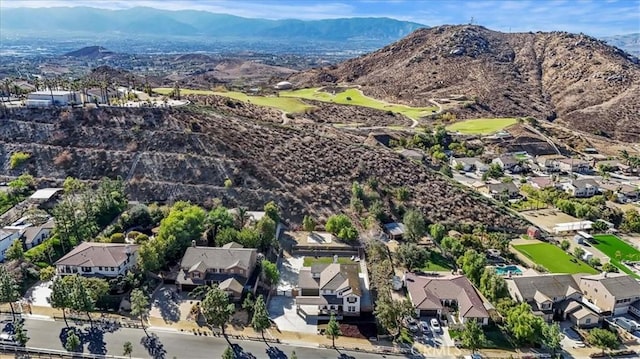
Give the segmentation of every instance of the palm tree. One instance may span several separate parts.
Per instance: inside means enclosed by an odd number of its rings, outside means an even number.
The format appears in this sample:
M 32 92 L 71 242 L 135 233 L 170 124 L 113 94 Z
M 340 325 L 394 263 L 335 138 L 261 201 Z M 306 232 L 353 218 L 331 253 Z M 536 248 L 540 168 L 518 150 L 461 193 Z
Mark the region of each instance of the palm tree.
M 245 207 L 238 207 L 236 211 L 235 210 L 236 221 L 238 226 L 238 230 L 240 230 L 245 227 L 246 223 L 249 218 L 248 209 Z

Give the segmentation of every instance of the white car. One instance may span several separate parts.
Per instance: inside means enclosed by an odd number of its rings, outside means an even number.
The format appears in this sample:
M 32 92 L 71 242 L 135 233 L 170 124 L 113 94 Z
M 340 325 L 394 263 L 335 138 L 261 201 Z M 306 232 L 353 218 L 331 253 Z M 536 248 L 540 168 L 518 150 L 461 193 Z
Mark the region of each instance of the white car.
M 437 319 L 433 318 L 430 322 L 431 326 L 432 327 L 434 332 L 438 332 L 438 333 L 442 332 L 442 329 Z

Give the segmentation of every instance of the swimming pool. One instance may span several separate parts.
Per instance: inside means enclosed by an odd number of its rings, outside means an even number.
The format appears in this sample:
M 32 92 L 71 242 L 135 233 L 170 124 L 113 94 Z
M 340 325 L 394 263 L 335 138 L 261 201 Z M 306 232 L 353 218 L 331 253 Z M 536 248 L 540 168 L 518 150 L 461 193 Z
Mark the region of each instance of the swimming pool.
M 521 275 L 522 273 L 521 269 L 517 266 L 513 265 L 509 265 L 505 266 L 501 266 L 495 267 L 496 274 L 504 276 L 511 274 L 514 275 Z

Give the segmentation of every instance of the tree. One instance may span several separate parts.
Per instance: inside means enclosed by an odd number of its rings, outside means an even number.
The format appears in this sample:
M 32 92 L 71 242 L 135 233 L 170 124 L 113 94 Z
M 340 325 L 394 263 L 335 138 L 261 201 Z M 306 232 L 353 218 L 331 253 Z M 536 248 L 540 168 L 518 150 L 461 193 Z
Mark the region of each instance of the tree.
M 450 166 L 446 164 L 443 164 L 440 169 L 440 173 L 447 177 L 452 178 L 453 176 L 453 174 Z
M 480 291 L 490 302 L 495 303 L 501 298 L 507 297 L 508 293 L 506 282 L 504 279 L 496 274 L 494 269 L 487 266 L 484 270 L 480 279 L 479 288 Z
M 278 282 L 280 277 L 280 274 L 277 268 L 276 264 L 273 263 L 265 259 L 261 263 L 261 273 L 262 279 L 270 288 Z
M 617 349 L 619 345 L 619 341 L 616 334 L 606 329 L 595 328 L 591 329 L 587 335 L 587 341 L 592 345 L 598 348 L 602 349 L 602 354 L 604 355 L 606 349 Z
M 331 314 L 330 320 L 327 326 L 326 333 L 326 335 L 332 339 L 332 345 L 335 349 L 335 338 L 340 336 L 342 334 L 340 330 L 340 327 L 336 319 L 334 314 Z
M 221 357 L 223 359 L 235 359 L 235 355 L 231 347 L 229 346 L 227 346 Z
M 359 235 L 357 231 L 353 225 L 351 221 L 347 216 L 343 214 L 333 215 L 329 217 L 325 226 L 325 229 L 329 232 L 335 235 L 339 238 L 348 241 L 355 241 Z
M 140 246 L 138 250 L 137 257 L 137 265 L 142 272 L 154 272 L 158 271 L 161 267 L 160 259 L 160 255 L 156 249 L 156 245 L 155 241 L 148 241 Z
M 24 322 L 25 321 L 21 320 L 17 322 L 16 321 L 14 328 L 14 338 L 15 340 L 19 345 L 24 347 L 29 340 L 30 339 L 27 335 L 27 331 L 24 327 Z
M 198 206 L 190 204 L 186 202 L 176 202 L 172 207 L 168 215 L 161 222 L 157 238 L 154 240 L 159 241 L 158 254 L 160 254 L 161 264 L 166 260 L 176 259 L 183 254 L 187 247 L 191 246 L 191 241 L 200 239 L 204 229 L 204 222 L 206 215 L 205 211 Z
M 249 314 L 249 316 L 253 315 L 254 306 L 255 304 L 255 300 L 253 299 L 253 295 L 250 291 L 245 298 L 242 304 L 242 308 L 246 310 Z
M 556 353 L 561 347 L 561 343 L 563 336 L 560 327 L 556 322 L 551 324 L 544 324 L 542 327 L 542 344 L 547 348 L 552 351 L 554 358 Z
M 108 289 L 108 284 L 103 280 L 95 278 L 85 278 L 77 275 L 69 276 L 62 279 L 64 281 L 68 281 L 70 291 L 66 294 L 70 296 L 70 308 L 77 311 L 85 311 L 89 320 L 92 326 L 93 325 L 92 318 L 90 314 L 91 311 L 95 310 L 95 303 L 100 296 L 105 294 Z
M 374 314 L 379 323 L 387 332 L 395 337 L 399 335 L 402 327 L 402 322 L 404 318 L 411 317 L 415 317 L 416 313 L 412 303 L 408 298 L 402 301 L 393 300 L 389 295 L 384 296 L 380 296 L 376 303 Z
M 585 253 L 584 249 L 583 249 L 580 247 L 575 247 L 573 253 L 576 258 L 581 259 Z
M 594 231 L 603 232 L 607 230 L 608 230 L 608 225 L 604 222 L 600 220 L 596 220 L 592 225 L 592 227 Z
M 404 265 L 407 269 L 411 271 L 422 268 L 429 257 L 429 252 L 424 248 L 413 243 L 402 243 L 398 248 L 396 254 L 398 258 Z
M 15 312 L 13 304 L 20 298 L 19 286 L 15 278 L 12 273 L 7 270 L 5 266 L 0 266 L 0 303 L 8 303 L 10 306 L 13 320 L 15 321 Z
M 461 337 L 463 346 L 469 349 L 474 353 L 483 346 L 486 341 L 486 339 L 481 327 L 476 320 L 468 320 L 465 325 L 465 327 L 461 333 Z
M 124 343 L 123 348 L 123 355 L 125 356 L 129 356 L 130 359 L 133 351 L 133 349 L 132 342 L 128 341 Z
M 457 263 L 460 266 L 467 277 L 474 285 L 479 286 L 481 276 L 486 265 L 486 257 L 472 249 L 468 249 L 462 257 L 458 258 Z
M 570 246 L 570 242 L 568 240 L 564 240 L 561 242 L 561 246 L 562 250 L 566 251 L 568 250 Z
M 519 345 L 523 345 L 533 343 L 536 338 L 536 334 L 541 333 L 540 329 L 544 321 L 539 317 L 534 316 L 529 305 L 525 303 L 522 303 L 508 310 L 505 320 L 505 327 L 512 337 Z
M 303 219 L 303 229 L 308 232 L 313 232 L 311 231 L 315 230 L 316 223 L 314 219 L 311 216 L 305 215 Z
M 219 230 L 223 228 L 232 228 L 234 225 L 234 218 L 232 214 L 223 206 L 217 206 L 208 213 L 206 217 L 204 225 L 206 229 L 207 237 L 209 245 L 213 245 L 213 241 L 216 237 Z
M 403 217 L 403 222 L 405 229 L 404 238 L 410 241 L 417 242 L 422 237 L 426 230 L 426 226 L 425 222 L 424 217 L 420 211 L 414 210 L 408 210 Z
M 149 300 L 147 295 L 140 289 L 133 289 L 130 296 L 131 310 L 131 315 L 134 317 L 139 317 L 142 327 L 145 332 L 148 336 L 144 322 L 144 318 L 148 315 L 149 311 Z
M 589 265 L 595 268 L 600 266 L 601 264 L 601 263 L 600 259 L 596 257 L 593 257 L 588 260 Z
M 253 316 L 251 321 L 251 325 L 253 329 L 260 332 L 264 341 L 266 342 L 264 335 L 264 330 L 270 328 L 270 322 L 267 309 L 262 295 L 259 295 L 256 300 L 253 309 Z
M 235 310 L 235 306 L 229 302 L 228 294 L 224 291 L 220 289 L 217 285 L 212 285 L 208 290 L 201 302 L 201 312 L 207 324 L 213 326 L 220 327 L 223 335 L 230 345 L 231 345 L 226 335 L 225 328 Z
M 46 282 L 51 280 L 55 277 L 56 271 L 55 267 L 51 266 L 47 266 L 49 267 L 42 268 L 40 271 L 39 276 L 41 281 Z
M 453 237 L 444 237 L 441 242 L 441 247 L 444 252 L 451 258 L 457 258 L 461 256 L 464 252 L 464 247 L 458 239 Z
M 9 247 L 6 252 L 5 256 L 7 260 L 23 260 L 24 258 L 24 250 L 22 242 L 19 238 L 13 241 L 13 242 Z
M 431 236 L 436 243 L 440 243 L 444 237 L 446 233 L 446 229 L 445 226 L 439 223 L 435 223 L 429 226 L 429 231 Z
M 68 334 L 64 345 L 66 350 L 72 352 L 76 351 L 80 347 L 81 343 L 80 339 L 75 332 L 75 331 L 70 330 L 67 332 Z
M 276 238 L 276 222 L 272 218 L 265 215 L 264 217 L 260 219 L 256 225 L 255 229 L 259 234 L 260 240 L 259 247 L 262 252 L 266 252 L 274 245 Z
M 237 229 L 240 230 L 244 228 L 249 218 L 249 216 L 248 209 L 244 207 L 238 207 L 234 213 L 235 216 L 236 226 Z
M 603 272 L 613 273 L 618 272 L 618 268 L 609 262 L 603 264 L 601 269 L 602 269 Z
M 59 278 L 54 280 L 51 286 L 52 291 L 50 297 L 50 303 L 53 308 L 61 309 L 64 321 L 67 328 L 68 324 L 66 316 L 66 309 L 71 308 L 72 304 L 72 299 L 70 295 L 71 291 L 70 285 L 68 281 Z
M 280 211 L 278 205 L 273 201 L 269 201 L 271 202 L 266 203 L 263 209 L 265 213 L 265 217 L 266 216 L 270 218 L 277 224 L 280 220 Z

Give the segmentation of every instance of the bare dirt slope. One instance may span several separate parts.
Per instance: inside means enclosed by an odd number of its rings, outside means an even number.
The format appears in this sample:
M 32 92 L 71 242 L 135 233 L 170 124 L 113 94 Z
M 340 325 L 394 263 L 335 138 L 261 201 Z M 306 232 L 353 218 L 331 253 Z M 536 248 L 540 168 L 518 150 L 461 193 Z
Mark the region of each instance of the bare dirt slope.
M 229 205 L 241 205 L 257 209 L 272 198 L 280 203 L 286 215 L 298 220 L 308 212 L 322 218 L 348 208 L 352 181 L 364 182 L 372 176 L 378 179 L 384 205 L 392 213 L 398 213 L 399 206 L 415 205 L 422 209 L 431 221 L 483 223 L 491 228 L 522 230 L 526 224 L 479 196 L 456 185 L 439 174 L 404 159 L 385 147 L 364 145 L 365 137 L 351 135 L 327 125 L 289 126 L 226 114 L 206 105 L 170 109 L 129 108 L 65 109 L 24 109 L 0 118 L 0 166 L 7 175 L 17 176 L 25 170 L 40 179 L 59 183 L 68 175 L 88 180 L 120 176 L 128 180 L 128 190 L 133 199 L 145 201 L 165 201 L 188 199 L 201 203 L 213 198 L 221 198 Z M 32 153 L 32 159 L 14 170 L 9 168 L 9 154 L 18 150 Z M 412 194 L 408 204 L 398 203 L 393 197 L 394 190 L 405 185 Z M 224 188 L 226 178 L 233 180 L 233 188 Z
M 294 74 L 289 79 L 299 86 L 337 83 L 348 83 L 360 85 L 366 94 L 394 102 L 425 106 L 430 105 L 429 99 L 464 95 L 475 100 L 476 104 L 458 111 L 462 117 L 495 116 L 532 116 L 539 119 L 558 120 L 567 127 L 629 141 L 640 140 L 640 96 L 640 67 L 638 59 L 591 37 L 561 32 L 541 33 L 504 33 L 488 30 L 482 26 L 444 26 L 418 30 L 401 40 L 370 54 L 333 66 Z

